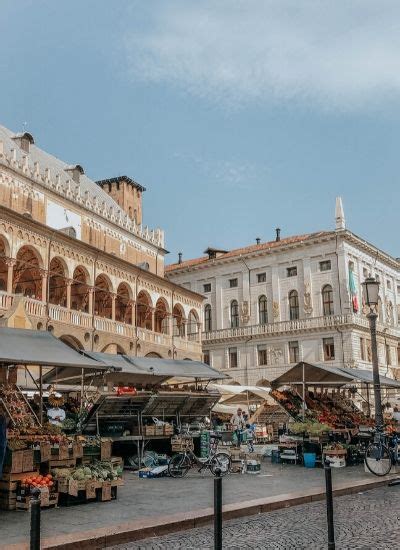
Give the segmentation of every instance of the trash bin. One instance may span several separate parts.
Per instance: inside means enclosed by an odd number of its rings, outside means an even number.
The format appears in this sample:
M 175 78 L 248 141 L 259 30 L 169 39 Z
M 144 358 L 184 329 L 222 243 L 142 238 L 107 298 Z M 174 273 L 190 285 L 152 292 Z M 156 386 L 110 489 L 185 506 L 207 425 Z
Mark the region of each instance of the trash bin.
M 304 460 L 304 466 L 307 468 L 314 468 L 316 463 L 316 454 L 314 453 L 305 453 L 303 454 Z
M 280 458 L 280 454 L 279 450 L 274 450 L 274 448 L 271 452 L 271 463 L 279 463 L 281 462 Z

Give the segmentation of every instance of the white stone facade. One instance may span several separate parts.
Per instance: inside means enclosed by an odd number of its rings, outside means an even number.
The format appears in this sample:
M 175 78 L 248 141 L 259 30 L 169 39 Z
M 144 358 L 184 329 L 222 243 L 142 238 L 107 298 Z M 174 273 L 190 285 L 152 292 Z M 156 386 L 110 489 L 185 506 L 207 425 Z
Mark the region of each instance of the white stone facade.
M 166 269 L 169 280 L 206 296 L 203 311 L 203 354 L 212 366 L 228 373 L 235 380 L 243 384 L 255 384 L 275 378 L 299 360 L 327 365 L 366 368 L 371 369 L 369 324 L 363 304 L 361 283 L 370 274 L 379 277 L 381 302 L 379 309 L 378 332 L 379 363 L 382 374 L 395 377 L 399 368 L 400 322 L 400 262 L 346 230 L 340 200 L 336 214 L 336 230 L 280 240 L 279 242 L 262 243 L 232 252 L 214 252 L 214 258 L 202 258 L 172 265 Z M 290 314 L 289 295 L 293 290 L 298 293 L 298 320 L 294 306 Z M 259 301 L 264 295 L 266 299 L 267 320 Z M 353 272 L 355 290 L 351 294 L 349 269 Z M 231 301 L 237 301 L 239 318 L 235 328 L 235 309 Z M 207 306 L 211 306 L 211 327 L 207 317 Z

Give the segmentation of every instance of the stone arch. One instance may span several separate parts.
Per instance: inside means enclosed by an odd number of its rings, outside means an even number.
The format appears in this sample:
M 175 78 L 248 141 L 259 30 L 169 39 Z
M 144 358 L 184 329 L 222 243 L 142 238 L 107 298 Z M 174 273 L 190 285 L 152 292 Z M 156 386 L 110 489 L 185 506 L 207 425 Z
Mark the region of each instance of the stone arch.
M 144 329 L 152 330 L 152 306 L 153 306 L 151 298 L 148 292 L 142 289 L 137 296 L 136 308 L 137 316 L 137 326 Z
M 121 282 L 118 286 L 117 290 L 116 301 L 116 308 L 115 317 L 117 321 L 122 322 L 129 324 L 132 324 L 132 308 L 131 304 L 132 296 L 132 291 L 129 285 L 125 282 Z
M 160 297 L 156 302 L 155 311 L 155 325 L 154 330 L 159 333 L 168 334 L 169 332 L 168 322 L 169 312 L 169 307 L 167 302 L 164 298 Z
M 84 347 L 82 343 L 75 337 L 71 335 L 64 335 L 59 338 L 60 340 L 71 348 L 75 350 L 80 350 L 84 349 Z
M 95 281 L 94 300 L 94 309 L 95 315 L 106 318 L 111 319 L 112 317 L 112 285 L 110 280 L 108 276 L 102 273 L 97 276 Z
M 43 267 L 43 261 L 39 252 L 34 247 L 27 245 L 23 245 L 18 251 L 16 258 L 16 262 L 13 273 L 13 293 L 20 294 L 40 300 L 42 299 L 42 279 L 41 270 Z
M 188 315 L 188 320 L 187 331 L 188 335 L 198 334 L 199 328 L 199 317 L 197 312 L 193 309 L 191 309 Z
M 256 386 L 261 387 L 270 387 L 270 381 L 264 378 L 262 378 L 256 382 Z
M 184 337 L 185 333 L 185 324 L 186 320 L 185 317 L 184 310 L 181 304 L 178 303 L 174 305 L 172 314 L 173 316 L 173 335 L 175 336 Z
M 57 256 L 52 258 L 49 268 L 49 302 L 53 304 L 60 305 L 66 308 L 67 302 L 67 290 L 68 268 L 64 260 Z
M 89 308 L 89 286 L 90 276 L 88 271 L 84 266 L 78 265 L 74 270 L 72 279 L 73 281 L 71 287 L 71 309 L 79 311 L 88 312 Z
M 104 353 L 119 354 L 126 354 L 126 352 L 123 347 L 119 344 L 115 343 L 110 343 L 103 347 L 104 348 L 100 351 Z
M 8 267 L 6 262 L 6 258 L 9 257 L 9 252 L 10 248 L 9 247 L 8 240 L 2 235 L 0 235 L 0 291 L 6 291 L 7 289 Z
M 150 352 L 146 354 L 145 357 L 162 358 L 162 356 L 158 353 L 156 352 Z

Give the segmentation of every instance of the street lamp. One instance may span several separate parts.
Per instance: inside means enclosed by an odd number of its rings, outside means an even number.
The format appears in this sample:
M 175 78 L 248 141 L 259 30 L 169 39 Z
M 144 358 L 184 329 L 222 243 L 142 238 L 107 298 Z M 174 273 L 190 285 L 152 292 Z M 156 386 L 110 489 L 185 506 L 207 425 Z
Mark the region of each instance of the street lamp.
M 379 299 L 379 283 L 374 277 L 369 277 L 362 283 L 364 295 L 365 304 L 371 309 L 367 315 L 370 325 L 372 361 L 373 371 L 374 398 L 375 406 L 375 424 L 377 432 L 382 432 L 384 427 L 382 410 L 381 393 L 377 345 L 376 330 L 377 310 Z

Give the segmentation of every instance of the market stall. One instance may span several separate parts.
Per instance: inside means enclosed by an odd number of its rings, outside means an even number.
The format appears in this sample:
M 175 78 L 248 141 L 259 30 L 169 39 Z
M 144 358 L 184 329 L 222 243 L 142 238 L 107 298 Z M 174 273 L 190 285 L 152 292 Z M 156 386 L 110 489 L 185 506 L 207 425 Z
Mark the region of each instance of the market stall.
M 354 397 L 359 392 L 360 386 L 373 384 L 372 372 L 356 369 L 333 368 L 301 362 L 270 383 L 272 387 L 271 395 L 287 412 L 293 420 L 289 427 L 289 436 L 284 436 L 281 440 L 280 454 L 285 457 L 304 454 L 310 447 L 309 442 L 315 444 L 312 450 L 318 461 L 327 456 L 340 466 L 351 463 L 362 461 L 364 447 L 370 436 L 375 421 L 357 406 Z M 400 382 L 381 376 L 381 387 L 400 388 Z M 288 448 L 296 446 L 294 451 Z
M 0 328 L 0 411 L 8 423 L 6 452 L 0 484 L 0 507 L 7 510 L 18 509 L 29 509 L 32 488 L 39 488 L 41 493 L 41 506 L 46 507 L 69 502 L 73 499 L 82 502 L 97 500 L 108 500 L 116 497 L 117 487 L 120 483 L 121 465 L 118 459 L 112 460 L 110 442 L 99 438 L 88 438 L 81 436 L 68 436 L 62 431 L 61 422 L 47 422 L 43 401 L 43 371 L 53 367 L 73 369 L 81 376 L 88 371 L 93 375 L 106 371 L 107 367 L 74 351 L 48 332 L 18 329 Z M 20 370 L 29 373 L 29 378 L 36 391 L 37 401 L 30 403 L 18 383 Z M 51 394 L 53 399 L 60 401 L 58 394 Z M 37 406 L 37 415 L 33 409 L 33 405 Z

